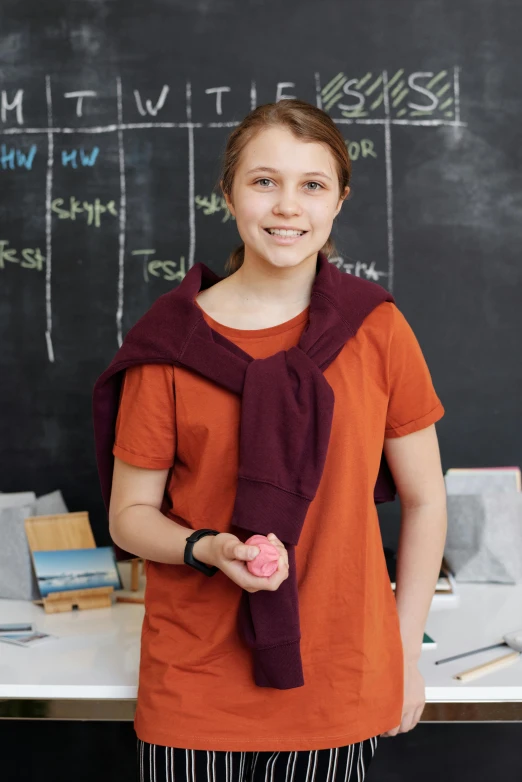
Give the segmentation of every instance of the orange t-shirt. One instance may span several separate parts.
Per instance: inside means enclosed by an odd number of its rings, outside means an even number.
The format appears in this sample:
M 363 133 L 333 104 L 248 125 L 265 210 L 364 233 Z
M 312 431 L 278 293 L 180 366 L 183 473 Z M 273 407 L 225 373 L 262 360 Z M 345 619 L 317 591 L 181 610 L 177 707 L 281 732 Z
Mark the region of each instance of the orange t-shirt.
M 385 438 L 406 435 L 440 420 L 444 412 L 416 337 L 403 315 L 392 302 L 382 302 L 368 315 L 354 338 L 350 339 L 324 373 L 336 396 L 326 463 L 316 496 L 310 504 L 296 551 L 304 687 L 282 690 L 256 686 L 252 676 L 251 652 L 238 634 L 237 615 L 242 589 L 219 570 L 211 579 L 187 566 L 146 561 L 145 615 L 142 630 L 138 698 L 134 725 L 138 738 L 150 743 L 189 749 L 241 751 L 303 750 L 339 747 L 377 735 L 400 724 L 403 701 L 403 652 L 395 597 L 389 580 L 373 493 Z M 138 468 L 169 469 L 162 513 L 191 529 L 207 527 L 227 532 L 234 504 L 239 454 L 240 397 L 194 372 L 174 366 L 148 364 L 127 369 L 122 387 L 113 454 Z M 309 315 L 309 306 L 302 313 L 277 326 L 247 331 L 222 325 L 204 312 L 206 323 L 257 359 L 297 345 Z

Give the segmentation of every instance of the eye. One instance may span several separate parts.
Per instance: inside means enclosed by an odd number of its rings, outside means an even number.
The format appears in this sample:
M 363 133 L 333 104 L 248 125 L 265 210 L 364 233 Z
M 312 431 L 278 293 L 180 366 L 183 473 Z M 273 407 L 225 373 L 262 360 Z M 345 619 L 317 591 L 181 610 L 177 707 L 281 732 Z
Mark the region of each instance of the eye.
M 322 184 L 317 182 L 312 181 L 307 183 L 307 184 L 311 184 L 318 185 L 318 188 L 312 188 L 312 191 L 315 191 L 319 189 L 324 189 L 323 185 Z M 255 181 L 254 184 L 258 184 L 264 182 L 271 182 L 271 180 L 267 178 L 262 178 Z

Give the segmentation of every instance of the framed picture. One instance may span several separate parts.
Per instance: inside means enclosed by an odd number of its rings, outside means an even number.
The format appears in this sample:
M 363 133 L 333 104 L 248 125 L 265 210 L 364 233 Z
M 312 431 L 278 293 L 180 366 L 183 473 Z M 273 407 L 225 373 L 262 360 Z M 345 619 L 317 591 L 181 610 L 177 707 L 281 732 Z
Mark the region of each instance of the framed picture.
M 112 546 L 81 549 L 69 549 L 45 551 L 33 551 L 32 555 L 39 588 L 42 598 L 54 592 L 63 592 L 89 588 L 111 586 L 121 590 L 122 586 Z

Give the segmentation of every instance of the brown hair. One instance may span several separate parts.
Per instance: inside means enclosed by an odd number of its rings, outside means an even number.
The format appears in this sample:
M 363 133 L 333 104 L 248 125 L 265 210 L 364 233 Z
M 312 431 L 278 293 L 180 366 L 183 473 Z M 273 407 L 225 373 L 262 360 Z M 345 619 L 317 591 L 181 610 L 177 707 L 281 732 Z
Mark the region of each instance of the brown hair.
M 230 197 L 234 178 L 239 162 L 241 153 L 247 143 L 261 131 L 270 127 L 283 126 L 289 129 L 297 139 L 307 142 L 320 142 L 328 145 L 334 158 L 337 170 L 340 194 L 344 193 L 344 189 L 351 181 L 351 162 L 345 142 L 335 123 L 327 113 L 310 103 L 296 99 L 283 99 L 277 102 L 261 105 L 252 110 L 233 131 L 228 138 L 223 157 L 222 173 L 220 178 L 223 192 Z M 242 265 L 244 258 L 244 243 L 230 253 L 225 265 L 226 274 L 232 274 Z M 331 235 L 321 249 L 329 257 L 336 255 L 337 251 Z

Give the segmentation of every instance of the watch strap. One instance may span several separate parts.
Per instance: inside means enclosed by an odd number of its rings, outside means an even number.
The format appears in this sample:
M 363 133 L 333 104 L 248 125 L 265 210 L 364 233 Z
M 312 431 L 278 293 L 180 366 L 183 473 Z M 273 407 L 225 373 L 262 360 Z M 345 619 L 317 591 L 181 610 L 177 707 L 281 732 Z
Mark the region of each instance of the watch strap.
M 215 566 L 209 566 L 195 558 L 192 551 L 194 545 L 198 540 L 206 535 L 216 535 L 220 534 L 218 530 L 208 529 L 205 528 L 196 530 L 188 537 L 186 539 L 186 543 L 184 551 L 184 562 L 188 565 L 210 577 L 214 575 L 219 569 Z

